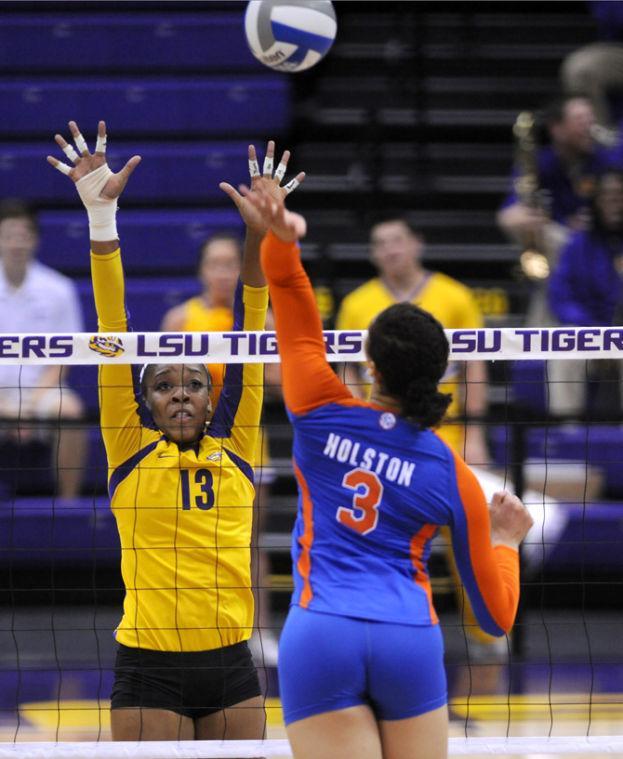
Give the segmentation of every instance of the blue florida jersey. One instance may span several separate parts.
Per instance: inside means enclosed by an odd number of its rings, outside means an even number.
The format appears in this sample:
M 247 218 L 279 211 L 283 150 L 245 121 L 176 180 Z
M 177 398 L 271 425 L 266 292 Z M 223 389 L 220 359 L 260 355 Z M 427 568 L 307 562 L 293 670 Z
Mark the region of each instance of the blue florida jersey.
M 513 625 L 519 594 L 518 552 L 507 546 L 491 546 L 489 510 L 478 481 L 466 464 L 435 434 L 379 406 L 355 399 L 327 364 L 321 326 L 311 286 L 302 267 L 298 250 L 269 233 L 262 246 L 262 262 L 269 284 L 282 363 L 284 396 L 295 433 L 293 457 L 299 489 L 299 504 L 292 549 L 295 584 L 293 603 L 315 611 L 402 624 L 428 625 L 437 623 L 427 569 L 431 541 L 441 525 L 450 527 L 457 565 L 481 627 L 490 634 L 501 635 Z

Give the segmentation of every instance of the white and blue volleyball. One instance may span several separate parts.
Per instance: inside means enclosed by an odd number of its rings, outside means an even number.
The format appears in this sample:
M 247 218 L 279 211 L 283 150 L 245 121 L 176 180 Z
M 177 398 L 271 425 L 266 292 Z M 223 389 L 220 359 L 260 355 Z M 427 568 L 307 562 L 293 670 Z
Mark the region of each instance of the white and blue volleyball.
M 320 61 L 329 50 L 336 36 L 337 26 L 335 12 L 331 0 L 251 0 L 248 4 L 245 17 L 245 30 L 248 43 L 253 55 L 264 64 L 274 69 L 286 72 L 299 72 L 310 68 Z

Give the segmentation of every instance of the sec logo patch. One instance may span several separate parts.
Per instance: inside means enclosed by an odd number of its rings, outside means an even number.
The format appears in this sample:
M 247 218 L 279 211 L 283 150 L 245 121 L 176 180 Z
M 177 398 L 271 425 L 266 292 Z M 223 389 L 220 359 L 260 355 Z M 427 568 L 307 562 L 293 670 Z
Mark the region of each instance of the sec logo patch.
M 385 412 L 380 416 L 379 423 L 381 428 L 387 430 L 392 429 L 396 424 L 396 418 L 394 414 L 389 412 Z

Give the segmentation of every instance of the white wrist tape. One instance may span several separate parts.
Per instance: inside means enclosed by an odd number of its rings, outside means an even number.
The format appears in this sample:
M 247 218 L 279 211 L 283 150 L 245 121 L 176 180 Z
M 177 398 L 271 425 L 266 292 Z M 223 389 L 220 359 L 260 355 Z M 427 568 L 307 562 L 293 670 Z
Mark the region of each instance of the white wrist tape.
M 97 241 L 108 241 L 118 239 L 116 223 L 117 199 L 109 199 L 101 196 L 101 192 L 113 173 L 105 163 L 96 170 L 88 174 L 76 183 L 77 190 L 88 213 L 90 233 L 90 239 Z

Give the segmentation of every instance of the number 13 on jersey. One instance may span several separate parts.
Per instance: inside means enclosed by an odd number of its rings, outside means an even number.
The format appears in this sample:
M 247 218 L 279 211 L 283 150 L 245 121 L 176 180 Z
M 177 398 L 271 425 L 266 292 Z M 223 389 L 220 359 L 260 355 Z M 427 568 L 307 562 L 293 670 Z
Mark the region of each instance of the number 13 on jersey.
M 336 513 L 337 521 L 363 535 L 370 533 L 376 528 L 379 516 L 378 510 L 383 494 L 383 486 L 376 474 L 366 469 L 357 468 L 348 472 L 343 478 L 342 485 L 346 488 L 354 492 L 352 499 L 352 504 L 351 508 L 339 507 Z

